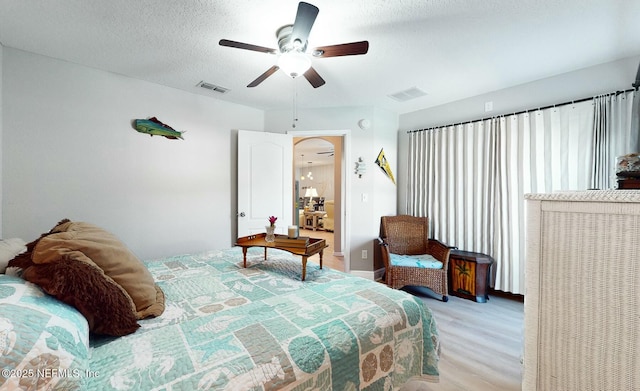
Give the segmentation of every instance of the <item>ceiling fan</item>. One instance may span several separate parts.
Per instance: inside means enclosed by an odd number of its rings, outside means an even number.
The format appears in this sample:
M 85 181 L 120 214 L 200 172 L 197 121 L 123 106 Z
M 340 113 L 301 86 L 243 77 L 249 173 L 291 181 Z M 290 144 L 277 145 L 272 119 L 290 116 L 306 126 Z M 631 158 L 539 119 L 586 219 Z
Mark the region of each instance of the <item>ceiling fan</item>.
M 300 2 L 298 8 L 294 24 L 281 27 L 276 32 L 279 50 L 240 42 L 224 39 L 219 40 L 219 45 L 271 54 L 279 55 L 278 63 L 270 68 L 249 84 L 247 87 L 255 87 L 281 68 L 288 76 L 295 78 L 302 74 L 315 89 L 325 84 L 324 80 L 311 65 L 311 59 L 306 52 L 309 34 L 319 11 L 317 7 L 308 3 Z M 366 54 L 369 46 L 368 41 L 361 41 L 349 43 L 317 47 L 311 50 L 311 56 L 321 58 Z
M 334 152 L 335 151 L 332 150 L 328 151 L 317 152 L 315 153 L 321 155 L 323 154 L 327 154 L 329 157 L 334 156 Z

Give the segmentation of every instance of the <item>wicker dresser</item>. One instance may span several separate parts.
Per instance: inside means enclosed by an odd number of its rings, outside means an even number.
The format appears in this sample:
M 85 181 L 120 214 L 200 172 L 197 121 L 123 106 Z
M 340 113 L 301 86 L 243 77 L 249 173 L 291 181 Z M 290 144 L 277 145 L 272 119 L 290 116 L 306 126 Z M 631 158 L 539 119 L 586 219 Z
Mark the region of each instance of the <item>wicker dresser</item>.
M 640 190 L 618 190 L 526 195 L 528 214 L 526 260 L 525 321 L 523 390 L 640 390 Z

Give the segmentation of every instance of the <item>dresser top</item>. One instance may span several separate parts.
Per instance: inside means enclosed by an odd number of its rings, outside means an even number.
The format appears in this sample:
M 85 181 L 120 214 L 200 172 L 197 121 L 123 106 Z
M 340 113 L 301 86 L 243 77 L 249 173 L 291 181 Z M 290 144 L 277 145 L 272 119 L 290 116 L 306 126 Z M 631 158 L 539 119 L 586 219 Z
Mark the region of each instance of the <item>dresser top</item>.
M 640 203 L 640 190 L 589 190 L 585 191 L 577 191 L 550 193 L 525 194 L 525 199 L 530 200 L 568 201 L 601 202 L 621 202 Z

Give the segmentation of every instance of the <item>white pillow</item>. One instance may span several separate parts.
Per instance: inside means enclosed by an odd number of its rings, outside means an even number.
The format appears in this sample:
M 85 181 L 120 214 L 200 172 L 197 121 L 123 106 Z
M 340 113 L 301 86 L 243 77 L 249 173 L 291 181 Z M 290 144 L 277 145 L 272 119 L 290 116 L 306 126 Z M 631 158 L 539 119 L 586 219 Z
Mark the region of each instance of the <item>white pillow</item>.
M 11 238 L 9 239 L 0 240 L 0 274 L 4 274 L 6 268 L 9 261 L 19 254 L 23 253 L 27 250 L 25 241 L 19 238 Z

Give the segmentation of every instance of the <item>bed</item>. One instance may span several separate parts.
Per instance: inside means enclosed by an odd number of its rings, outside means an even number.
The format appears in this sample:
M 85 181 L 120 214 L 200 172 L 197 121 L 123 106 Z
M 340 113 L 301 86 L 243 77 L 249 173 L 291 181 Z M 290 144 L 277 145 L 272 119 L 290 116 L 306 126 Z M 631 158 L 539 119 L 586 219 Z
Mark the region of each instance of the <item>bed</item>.
M 300 261 L 285 251 L 271 250 L 266 261 L 262 249 L 248 249 L 247 268 L 242 268 L 242 251 L 238 248 L 147 261 L 143 263 L 164 295 L 164 311 L 160 316 L 138 320 L 139 328 L 133 333 L 119 337 L 90 334 L 87 321 L 78 310 L 44 293 L 40 287 L 15 276 L 0 274 L 0 389 L 20 386 L 27 390 L 43 389 L 160 390 L 274 390 L 383 390 L 398 389 L 410 379 L 437 381 L 439 341 L 435 322 L 429 309 L 417 298 L 379 283 L 309 264 L 306 281 L 300 281 Z

